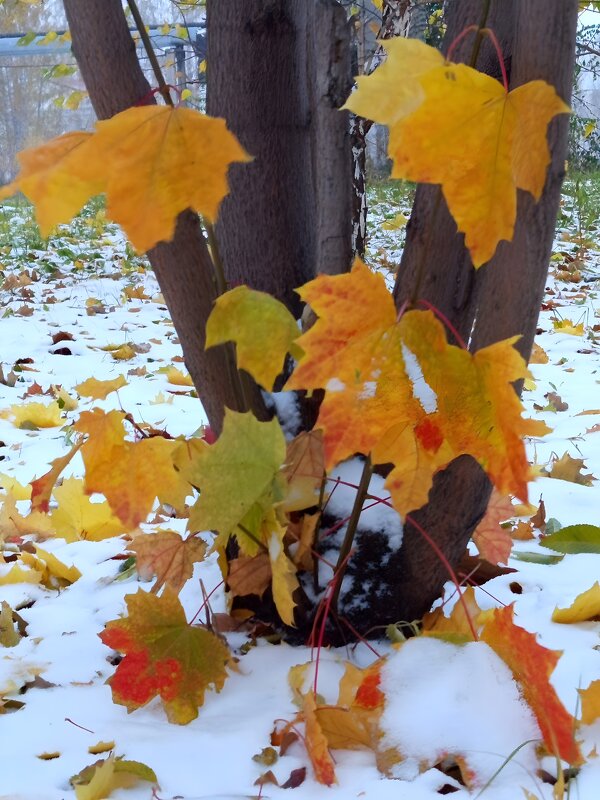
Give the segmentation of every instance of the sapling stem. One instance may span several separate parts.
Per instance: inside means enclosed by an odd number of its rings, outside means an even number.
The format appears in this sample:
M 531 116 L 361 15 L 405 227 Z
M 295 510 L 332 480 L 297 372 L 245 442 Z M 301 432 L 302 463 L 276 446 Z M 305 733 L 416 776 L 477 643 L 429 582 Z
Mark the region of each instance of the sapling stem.
M 166 104 L 174 106 L 168 85 L 165 79 L 149 35 L 138 7 L 136 0 L 127 0 L 127 3 L 150 62 L 152 68 L 157 81 L 158 88 Z
M 334 612 L 337 610 L 337 604 L 341 588 L 342 579 L 348 562 L 348 556 L 351 550 L 353 542 L 363 508 L 364 501 L 367 497 L 371 478 L 373 473 L 373 468 L 370 456 L 365 459 L 362 473 L 351 514 L 348 523 L 345 536 L 341 546 L 335 571 L 336 581 L 331 600 L 330 607 Z

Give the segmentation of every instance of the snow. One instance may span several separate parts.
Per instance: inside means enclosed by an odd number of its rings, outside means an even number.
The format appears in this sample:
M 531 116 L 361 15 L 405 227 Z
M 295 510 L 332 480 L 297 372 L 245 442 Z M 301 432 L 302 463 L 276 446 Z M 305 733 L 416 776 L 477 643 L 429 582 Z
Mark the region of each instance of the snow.
M 150 586 L 119 570 L 127 542 L 119 537 L 101 542 L 45 541 L 43 547 L 82 572 L 81 579 L 59 592 L 28 583 L 0 586 L 0 598 L 17 608 L 27 624 L 27 635 L 15 648 L 0 648 L 0 686 L 24 707 L 1 715 L 0 799 L 9 800 L 73 800 L 69 777 L 97 759 L 87 749 L 98 742 L 115 740 L 115 753 L 147 763 L 159 776 L 159 799 L 226 800 L 258 796 L 255 780 L 267 769 L 251 758 L 268 745 L 275 720 L 292 720 L 297 710 L 287 681 L 290 667 L 313 661 L 304 678 L 307 688 L 314 680 L 316 651 L 260 642 L 242 651 L 243 635 L 227 635 L 239 661 L 219 695 L 209 692 L 196 720 L 184 727 L 169 724 L 157 700 L 131 714 L 112 702 L 107 679 L 114 673 L 113 654 L 97 638 L 106 622 L 124 613 L 124 596 Z M 167 430 L 172 435 L 192 435 L 207 421 L 190 388 L 170 384 L 163 369 L 172 365 L 184 370 L 177 339 L 154 278 L 142 260 L 134 258 L 118 231 L 110 226 L 79 245 L 67 228 L 49 250 L 18 245 L 2 251 L 4 279 L 34 269 L 43 278 L 13 289 L 0 287 L 3 373 L 7 375 L 18 358 L 30 358 L 13 387 L 0 384 L 0 411 L 18 403 L 35 380 L 44 388 L 57 383 L 75 398 L 74 385 L 88 378 L 111 379 L 123 374 L 129 385 L 98 402 L 80 398 L 77 410 L 66 412 L 63 428 L 22 431 L 0 417 L 0 470 L 25 483 L 45 472 L 50 461 L 68 450 L 74 421 L 83 409 L 125 409 L 136 421 Z M 296 769 L 307 766 L 307 779 L 291 793 L 272 785 L 263 786 L 262 798 L 361 800 L 436 800 L 442 787 L 454 786 L 457 800 L 475 799 L 483 788 L 485 800 L 518 800 L 526 789 L 538 800 L 552 800 L 552 786 L 541 779 L 538 768 L 557 774 L 552 759 L 537 760 L 537 726 L 506 666 L 481 642 L 460 647 L 433 639 L 413 639 L 397 650 L 384 640 L 374 643 L 378 652 L 390 654 L 381 674 L 387 701 L 383 716 L 384 744 L 400 748 L 407 760 L 395 768 L 395 778 L 382 777 L 371 751 L 335 751 L 337 785 L 329 789 L 316 784 L 301 739 L 271 767 L 281 783 Z M 549 437 L 527 443 L 531 461 L 542 468 L 564 452 L 585 460 L 587 472 L 600 477 L 600 432 L 586 432 L 600 422 L 600 414 L 579 416 L 581 412 L 600 408 L 596 283 L 586 289 L 551 278 L 545 300 L 561 305 L 542 312 L 537 342 L 549 355 L 549 363 L 531 365 L 536 385 L 523 394 L 527 415 L 544 420 L 555 429 Z M 514 602 L 516 623 L 536 634 L 541 645 L 563 652 L 550 681 L 570 713 L 580 715 L 577 690 L 600 678 L 599 622 L 562 625 L 550 620 L 555 606 L 564 607 L 599 578 L 600 555 L 570 555 L 555 564 L 530 563 L 516 557 L 550 552 L 535 541 L 516 542 L 510 563 L 518 572 L 496 577 L 474 593 L 483 610 Z M 599 483 L 586 486 L 541 476 L 529 489 L 534 504 L 542 494 L 548 514 L 564 525 L 584 522 L 600 525 Z M 597 800 L 600 786 L 600 760 L 592 754 L 600 745 L 600 720 L 576 732 L 587 760 L 570 789 L 572 800 Z M 375 658 L 365 645 L 320 652 L 318 693 L 334 703 L 345 659 L 365 667 Z M 333 469 L 327 510 L 344 517 L 352 506 L 363 465 L 358 457 Z M 203 603 L 199 580 L 210 592 L 221 580 L 215 555 L 197 567 L 180 595 L 189 620 Z M 392 551 L 402 543 L 400 518 L 385 505 L 367 500 L 361 528 L 384 531 Z M 463 757 L 476 776 L 472 792 L 434 766 L 445 756 Z M 403 231 L 386 231 L 370 240 L 372 264 L 385 246 L 389 257 L 382 270 L 399 261 Z M 552 327 L 557 314 L 586 324 L 584 337 L 566 335 Z M 131 360 L 120 362 L 99 348 L 110 344 L 135 344 L 139 350 Z M 144 783 L 110 795 L 118 800 L 149 800 L 153 789 Z M 556 391 L 570 407 L 564 412 L 545 411 L 549 391 Z M 433 402 L 413 371 L 414 391 L 429 412 Z M 221 586 L 211 597 L 212 612 L 225 611 L 226 599 Z M 276 398 L 279 415 L 294 420 L 289 397 Z M 386 498 L 383 478 L 372 476 L 369 494 Z M 142 289 L 150 299 L 123 299 L 125 286 Z M 70 332 L 75 338 L 53 346 L 50 333 Z M 64 474 L 81 476 L 83 465 L 78 455 Z M 598 256 L 592 252 L 585 267 L 596 276 Z M 183 532 L 185 520 L 169 519 L 163 525 Z M 555 249 L 575 253 L 576 244 L 560 240 Z M 74 251 L 81 265 L 56 251 L 65 246 Z M 446 592 L 447 614 L 455 601 L 450 584 Z M 47 762 L 37 756 L 54 750 L 61 756 Z M 97 313 L 90 313 L 86 300 L 99 299 Z M 56 348 L 68 347 L 73 355 L 54 355 Z M 16 313 L 25 306 L 31 316 Z M 158 523 L 142 526 L 155 531 Z
M 502 766 L 497 782 L 513 787 L 534 772 L 536 767 L 535 745 L 540 740 L 540 733 L 533 715 L 520 696 L 510 670 L 484 642 L 474 642 L 461 646 L 433 639 L 420 638 L 410 640 L 390 656 L 382 670 L 381 688 L 387 699 L 381 727 L 384 732 L 382 748 L 397 748 L 406 759 L 394 768 L 394 777 L 412 781 L 417 777 L 423 764 L 433 766 L 449 757 L 461 757 L 477 776 L 476 787 L 481 789 Z M 505 763 L 508 756 L 527 741 L 531 742 L 519 750 L 518 756 Z M 487 708 L 494 711 L 488 715 L 481 714 Z

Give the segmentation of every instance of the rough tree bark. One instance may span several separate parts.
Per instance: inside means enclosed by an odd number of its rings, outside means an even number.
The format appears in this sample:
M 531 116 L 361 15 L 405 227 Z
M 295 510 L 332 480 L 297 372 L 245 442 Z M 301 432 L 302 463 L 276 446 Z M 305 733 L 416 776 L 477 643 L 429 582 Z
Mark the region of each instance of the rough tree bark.
M 256 239 L 280 238 L 279 223 L 290 241 L 280 242 L 269 253 L 269 269 L 299 270 L 292 284 L 312 275 L 316 263 L 325 263 L 324 247 L 330 234 L 320 240 L 319 214 L 305 204 L 332 191 L 329 177 L 321 190 L 318 185 L 318 149 L 314 141 L 323 122 L 313 121 L 309 109 L 330 97 L 311 70 L 310 39 L 322 26 L 306 0 L 247 0 L 241 8 L 238 0 L 208 0 L 212 19 L 230 20 L 232 28 L 217 28 L 213 48 L 222 34 L 220 49 L 212 57 L 212 79 L 224 94 L 218 103 L 238 103 L 245 90 L 257 96 L 242 105 L 239 119 L 231 106 L 232 125 L 248 148 L 258 154 L 251 181 L 236 177 L 236 189 L 267 216 L 251 228 L 251 210 L 228 207 L 230 225 L 240 224 L 245 240 L 234 231 L 224 245 L 230 280 L 247 278 L 237 261 L 246 249 L 255 255 L 243 266 L 260 282 L 266 277 L 257 271 Z M 566 150 L 567 117 L 562 115 L 551 124 L 550 135 L 553 158 L 544 195 L 538 205 L 520 192 L 514 242 L 502 244 L 492 262 L 475 273 L 438 188 L 419 187 L 395 292 L 397 305 L 424 299 L 438 307 L 474 349 L 520 332 L 522 354 L 529 356 L 546 275 Z M 468 25 L 484 23 L 494 29 L 504 52 L 512 88 L 534 78 L 546 78 L 568 101 L 570 94 L 578 0 L 453 0 L 448 5 L 448 30 L 445 47 Z M 439 593 L 448 574 L 412 524 L 406 526 L 402 549 L 390 554 L 386 537 L 376 531 L 358 536 L 347 573 L 354 578 L 352 590 L 341 597 L 340 610 L 361 633 L 394 620 L 418 619 Z M 181 339 L 190 372 L 200 389 L 211 420 L 220 421 L 223 403 L 236 407 L 223 377 L 221 354 L 202 351 L 202 328 L 215 296 L 209 255 L 195 216 L 186 212 L 179 220 L 175 242 L 154 248 L 150 256 Z M 98 116 L 107 117 L 148 97 L 148 87 L 140 69 L 119 0 L 64 0 L 73 36 L 74 49 Z M 456 564 L 488 501 L 490 484 L 480 467 L 465 455 L 435 478 L 429 504 L 411 516 L 436 540 L 450 562 Z M 468 62 L 476 59 L 478 68 L 498 77 L 498 58 L 486 37 L 474 45 L 473 38 L 464 40 L 453 56 Z M 273 283 L 258 287 L 289 298 L 288 290 L 273 277 Z M 276 133 L 267 145 L 255 138 L 266 133 L 265 119 L 275 124 Z M 214 63 L 231 59 L 239 72 L 226 74 Z M 288 167 L 301 183 L 286 183 L 283 171 Z M 285 253 L 295 259 L 291 265 L 272 262 Z M 240 29 L 231 15 L 235 9 L 248 25 Z M 281 159 L 279 170 L 267 165 L 269 154 Z M 279 56 L 282 62 L 263 58 L 262 47 Z M 332 259 L 332 272 L 344 267 L 344 260 Z M 267 207 L 260 193 L 266 191 L 275 210 Z M 333 235 L 334 253 L 345 252 L 337 239 Z M 341 85 L 333 74 L 334 96 Z M 281 42 L 270 39 L 276 29 Z
M 351 90 L 349 29 L 343 8 L 332 0 L 244 0 L 209 0 L 208 5 L 208 113 L 226 118 L 229 126 L 255 160 L 251 165 L 235 165 L 231 170 L 231 193 L 223 204 L 217 228 L 228 281 L 232 284 L 243 282 L 257 289 L 271 292 L 299 316 L 301 303 L 294 290 L 319 272 L 336 273 L 346 271 L 351 263 L 351 160 L 347 113 L 338 111 Z
M 225 405 L 240 411 L 229 371 L 223 368 L 224 350 L 216 347 L 204 353 L 204 325 L 217 295 L 210 256 L 196 214 L 186 212 L 179 216 L 175 238 L 171 243 L 157 245 L 148 255 L 174 323 L 182 348 L 186 364 L 213 428 L 216 432 L 220 432 Z M 153 102 L 149 85 L 141 69 L 120 0 L 63 0 L 73 42 L 73 51 L 78 63 L 98 119 L 106 119 L 136 104 Z M 260 419 L 268 415 L 256 388 L 250 402 Z
M 529 195 L 519 192 L 517 225 L 512 243 L 502 243 L 492 261 L 476 273 L 438 188 L 425 186 L 418 189 L 395 293 L 397 304 L 424 299 L 434 304 L 470 343 L 472 350 L 520 333 L 519 351 L 529 359 L 548 267 L 567 149 L 568 117 L 563 114 L 554 120 L 549 131 L 552 159 L 543 196 L 537 205 Z M 495 30 L 504 53 L 512 89 L 532 79 L 546 79 L 568 103 L 571 95 L 578 3 L 574 0 L 491 0 L 487 25 Z M 429 504 L 411 516 L 434 540 L 455 567 L 474 529 L 485 510 L 491 487 L 481 468 L 469 457 L 460 457 L 434 481 Z M 385 624 L 391 617 L 404 621 L 419 618 L 431 605 L 448 576 L 445 568 L 414 525 L 408 524 L 400 553 L 392 554 L 383 570 L 378 571 L 379 592 L 370 599 L 370 624 Z M 481 23 L 482 0 L 456 0 L 450 7 L 445 47 L 468 25 Z M 476 66 L 498 78 L 498 59 L 488 40 L 482 41 Z M 472 60 L 473 39 L 464 43 L 454 56 L 466 61 Z M 375 563 L 380 563 L 385 556 L 383 539 L 376 547 Z M 366 543 L 359 544 L 355 568 L 360 575 L 359 559 L 366 551 Z M 356 626 L 361 620 L 350 618 Z

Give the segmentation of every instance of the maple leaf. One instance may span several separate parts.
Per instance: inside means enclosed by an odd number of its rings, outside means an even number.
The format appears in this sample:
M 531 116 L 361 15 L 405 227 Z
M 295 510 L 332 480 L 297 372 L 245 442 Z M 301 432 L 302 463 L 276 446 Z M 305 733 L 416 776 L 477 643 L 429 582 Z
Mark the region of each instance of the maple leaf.
M 591 724 L 600 717 L 600 680 L 595 680 L 584 690 L 578 689 L 581 700 L 582 713 L 581 718 L 583 724 Z
M 200 489 L 200 497 L 190 511 L 189 529 L 194 530 L 216 530 L 225 540 L 243 522 L 246 529 L 257 534 L 269 508 L 283 497 L 283 490 L 279 488 L 278 473 L 285 459 L 286 447 L 284 436 L 278 421 L 260 422 L 250 413 L 238 413 L 226 408 L 222 434 L 213 446 L 198 441 L 190 459 L 187 452 L 182 450 L 176 461 L 182 475 L 193 485 Z M 246 555 L 256 555 L 257 549 L 250 544 L 249 537 L 240 535 L 238 539 Z M 256 518 L 249 519 L 249 514 Z
M 138 574 L 142 580 L 148 580 L 156 575 L 156 581 L 151 591 L 156 594 L 165 584 L 178 593 L 188 579 L 192 577 L 194 564 L 203 560 L 206 553 L 206 545 L 199 537 L 189 536 L 184 540 L 177 532 L 170 530 L 162 530 L 151 534 L 142 534 L 134 538 L 128 548 L 136 553 L 136 566 Z
M 294 616 L 293 611 L 295 604 L 293 597 L 294 592 L 299 588 L 298 580 L 296 574 L 296 568 L 285 552 L 283 544 L 283 538 L 285 534 L 285 528 L 277 524 L 273 524 L 268 542 L 268 550 L 271 563 L 273 599 L 279 615 L 285 624 L 294 627 Z
M 422 626 L 423 636 L 435 636 L 454 643 L 470 641 L 474 641 L 473 629 L 478 630 L 478 619 L 482 611 L 476 601 L 473 587 L 467 587 L 462 593 L 462 602 L 457 600 L 449 617 L 445 616 L 442 606 L 438 607 L 423 617 Z M 470 618 L 466 617 L 465 606 Z
M 581 764 L 582 760 L 581 754 L 573 735 L 574 727 L 574 720 L 561 703 L 549 680 L 562 653 L 546 649 L 537 643 L 536 636 L 513 623 L 513 605 L 500 609 L 494 609 L 483 629 L 481 639 L 488 644 L 509 667 L 521 688 L 523 695 L 536 717 L 548 751 L 573 765 Z
M 6 601 L 2 601 L 0 605 L 0 646 L 10 648 L 16 646 L 22 638 L 22 636 L 15 626 L 14 615 L 14 611 Z
M 43 403 L 33 402 L 20 405 L 13 405 L 8 409 L 0 414 L 3 418 L 11 418 L 12 423 L 19 428 L 27 428 L 31 429 L 46 428 L 61 426 L 65 421 L 61 415 L 61 410 L 56 402 L 51 403 L 47 405 Z
M 119 375 L 116 379 L 99 381 L 95 378 L 90 378 L 83 382 L 75 386 L 75 390 L 81 395 L 95 399 L 105 399 L 110 393 L 126 386 L 127 382 L 123 376 Z
M 288 443 L 285 464 L 283 471 L 288 483 L 287 494 L 282 504 L 282 508 L 288 512 L 302 510 L 317 504 L 320 490 L 325 476 L 325 462 L 322 430 L 303 431 Z
M 158 105 L 132 107 L 109 119 L 98 123 L 94 134 L 75 132 L 55 139 L 38 148 L 33 148 L 21 154 L 21 172 L 16 181 L 0 191 L 1 200 L 20 190 L 34 203 L 43 233 L 47 234 L 54 225 L 70 220 L 91 197 L 105 191 L 107 196 L 107 216 L 121 225 L 138 251 L 147 251 L 162 240 L 172 240 L 178 214 L 189 207 L 213 222 L 216 218 L 219 204 L 228 191 L 226 175 L 230 162 L 250 160 L 222 119 L 209 117 L 191 109 Z
M 55 485 L 60 475 L 81 447 L 83 443 L 83 438 L 80 441 L 76 442 L 67 454 L 52 461 L 50 470 L 39 478 L 31 482 L 31 504 L 32 511 L 39 511 L 47 513 L 49 509 L 50 498 Z
M 0 540 L 14 538 L 32 534 L 37 536 L 46 537 L 54 535 L 55 530 L 49 516 L 43 513 L 35 511 L 25 516 L 18 511 L 14 496 L 9 492 L 4 496 L 0 510 Z
M 395 305 L 382 276 L 373 273 L 358 259 L 350 273 L 337 276 L 321 276 L 302 287 L 300 294 L 320 318 L 297 342 L 305 353 L 285 387 L 289 389 L 326 389 L 317 424 L 324 432 L 325 464 L 328 468 L 356 453 L 372 454 L 374 462 L 396 464 L 386 483 L 397 511 L 402 515 L 425 504 L 434 474 L 460 454 L 470 454 L 480 463 L 500 492 L 525 499 L 530 470 L 522 440 L 526 435 L 541 435 L 548 430 L 543 422 L 521 419 L 522 407 L 511 383 L 529 374 L 525 362 L 513 346 L 515 338 L 491 345 L 472 354 L 448 343 L 442 324 L 428 311 L 408 311 L 397 322 Z
M 52 553 L 47 551 L 36 545 L 34 554 L 24 551 L 20 554 L 21 561 L 32 569 L 41 572 L 41 583 L 48 588 L 62 588 L 76 582 L 81 576 L 81 572 L 74 565 L 68 566 L 56 556 Z
M 271 562 L 268 553 L 262 552 L 253 557 L 241 556 L 228 562 L 228 568 L 227 583 L 229 590 L 233 596 L 244 596 L 254 594 L 260 597 L 271 584 L 272 576 Z
M 99 492 L 105 495 L 113 512 L 128 530 L 132 530 L 145 520 L 151 510 L 156 497 L 180 510 L 191 488 L 173 465 L 173 459 L 181 443 L 159 437 L 155 437 L 136 442 L 125 441 L 124 414 L 117 411 L 104 412 L 97 408 L 89 412 L 83 412 L 74 426 L 76 430 L 90 435 L 81 450 L 86 469 L 85 483 L 88 494 Z
M 565 554 L 572 553 L 600 553 L 600 527 L 592 525 L 581 524 L 565 527 L 552 534 L 541 537 L 539 543 L 543 546 Z
M 169 383 L 175 385 L 193 387 L 193 382 L 189 374 L 185 374 L 180 370 L 173 366 L 171 366 L 165 369 L 165 374 Z
M 64 480 L 61 486 L 54 490 L 54 496 L 59 505 L 51 512 L 50 519 L 56 531 L 56 535 L 62 537 L 68 542 L 72 542 L 81 540 L 98 541 L 120 535 L 124 532 L 124 525 L 118 518 L 114 516 L 107 502 L 92 502 L 85 491 L 84 482 L 76 478 L 71 478 Z
M 0 472 L 0 486 L 6 491 L 12 494 L 13 498 L 17 501 L 30 500 L 32 493 L 30 484 L 23 485 L 14 477 Z
M 473 534 L 472 538 L 477 547 L 482 558 L 493 564 L 507 563 L 512 547 L 512 539 L 510 531 L 501 527 L 501 524 L 515 515 L 511 500 L 494 489 L 490 498 L 486 512 Z
M 400 38 L 382 43 L 388 54 L 386 62 L 370 76 L 361 78 L 358 90 L 348 100 L 346 108 L 390 127 L 389 155 L 393 160 L 392 177 L 441 185 L 444 196 L 460 231 L 464 232 L 474 265 L 478 268 L 492 257 L 500 240 L 512 238 L 516 216 L 517 187 L 529 192 L 539 201 L 543 188 L 550 155 L 546 137 L 548 124 L 556 114 L 568 113 L 570 109 L 560 98 L 553 87 L 543 81 L 532 81 L 508 93 L 497 80 L 463 64 L 444 63 L 435 49 L 424 45 L 417 49 L 409 39 Z M 397 88 L 407 80 L 409 86 Z
M 141 762 L 125 760 L 111 755 L 107 759 L 101 760 L 86 768 L 76 775 L 72 777 L 70 781 L 75 790 L 76 800 L 104 800 L 114 791 L 121 788 L 130 788 L 142 780 L 152 783 L 157 783 L 157 778 L 154 771 Z
M 246 371 L 261 385 L 268 390 L 272 390 L 275 379 L 282 372 L 286 355 L 293 350 L 293 343 L 300 333 L 297 323 L 289 311 L 282 303 L 272 296 L 263 292 L 255 291 L 243 285 L 234 288 L 217 299 L 206 326 L 206 348 L 230 341 L 235 342 L 238 366 Z
M 43 236 L 47 236 L 56 225 L 70 221 L 92 196 L 102 193 L 105 189 L 104 166 L 93 154 L 93 134 L 82 132 L 71 132 L 58 137 L 38 147 L 26 149 L 17 155 L 20 171 L 18 178 L 12 183 L 0 189 L 0 201 L 20 190 L 34 204 L 38 223 Z
M 319 783 L 330 786 L 336 783 L 335 768 L 333 760 L 329 752 L 327 740 L 321 728 L 316 714 L 317 708 L 314 692 L 310 691 L 303 695 L 302 716 L 305 723 L 305 744 L 314 770 L 315 778 Z
M 586 474 L 582 472 L 586 465 L 584 459 L 579 459 L 571 457 L 567 451 L 559 458 L 553 458 L 548 477 L 576 483 L 582 485 L 591 486 L 593 481 L 597 479 L 590 473 Z
M 104 644 L 125 655 L 114 674 L 109 680 L 114 701 L 132 711 L 146 704 L 157 695 L 161 697 L 169 721 L 179 724 L 187 724 L 198 716 L 197 708 L 203 704 L 205 691 L 212 685 L 218 692 L 223 687 L 227 674 L 225 667 L 229 660 L 229 651 L 221 639 L 209 631 L 188 624 L 177 594 L 168 586 L 160 596 L 140 590 L 135 594 L 125 596 L 129 616 L 108 622 L 100 637 Z
M 591 588 L 577 596 L 571 605 L 565 608 L 555 608 L 552 617 L 552 621 L 559 623 L 574 623 L 596 619 L 600 619 L 600 583 L 596 582 Z

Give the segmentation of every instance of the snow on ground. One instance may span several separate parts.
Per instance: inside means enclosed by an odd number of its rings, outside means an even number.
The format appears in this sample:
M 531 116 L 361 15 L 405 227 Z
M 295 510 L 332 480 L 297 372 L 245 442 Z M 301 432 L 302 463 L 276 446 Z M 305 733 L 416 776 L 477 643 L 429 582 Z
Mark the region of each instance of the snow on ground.
M 253 784 L 266 768 L 252 758 L 268 745 L 275 720 L 291 720 L 296 712 L 287 678 L 289 667 L 311 661 L 309 649 L 261 643 L 242 654 L 243 637 L 233 634 L 229 643 L 240 656 L 239 671 L 232 674 L 219 696 L 209 692 L 197 719 L 185 728 L 168 723 L 159 701 L 131 714 L 113 703 L 106 679 L 113 673 L 112 654 L 97 638 L 105 623 L 124 612 L 123 596 L 139 589 L 135 575 L 118 573 L 126 543 L 118 537 L 100 542 L 52 540 L 43 545 L 68 565 L 78 566 L 82 577 L 60 593 L 27 583 L 0 586 L 0 599 L 19 609 L 28 633 L 14 648 L 0 648 L 0 690 L 5 698 L 25 704 L 0 715 L 0 799 L 5 800 L 66 800 L 75 796 L 68 779 L 96 759 L 87 749 L 101 741 L 115 741 L 115 753 L 150 765 L 160 783 L 155 798 L 201 798 L 288 797 L 289 791 L 267 784 L 260 790 Z M 68 450 L 73 420 L 87 407 L 124 408 L 138 422 L 167 430 L 171 435 L 192 434 L 205 422 L 201 407 L 188 386 L 170 383 L 166 367 L 183 368 L 176 336 L 153 276 L 128 248 L 118 232 L 93 215 L 62 231 L 48 249 L 24 239 L 19 214 L 5 209 L 0 224 L 5 244 L 0 250 L 0 295 L 1 363 L 6 384 L 0 384 L 0 410 L 31 401 L 54 402 L 50 396 L 23 397 L 35 382 L 45 389 L 54 383 L 76 398 L 75 385 L 88 378 L 111 379 L 123 374 L 129 384 L 103 401 L 80 399 L 78 409 L 64 412 L 63 426 L 36 430 L 16 428 L 8 418 L 0 418 L 0 470 L 24 483 L 44 473 L 50 461 Z M 395 779 L 382 778 L 369 751 L 335 751 L 338 784 L 329 789 L 314 782 L 304 748 L 298 741 L 271 768 L 282 784 L 296 768 L 308 766 L 307 779 L 290 795 L 299 800 L 324 796 L 333 800 L 434 800 L 443 787 L 460 799 L 516 800 L 523 797 L 551 800 L 553 787 L 540 776 L 534 741 L 540 737 L 536 722 L 505 665 L 481 642 L 462 647 L 429 639 L 414 639 L 389 658 L 382 679 L 388 698 L 384 716 L 385 743 L 400 747 L 407 759 L 395 769 Z M 585 460 L 585 472 L 600 476 L 600 353 L 597 311 L 597 262 L 587 254 L 584 273 L 591 280 L 574 282 L 551 278 L 537 340 L 549 359 L 531 367 L 536 382 L 524 394 L 527 413 L 545 420 L 555 430 L 546 439 L 528 443 L 531 460 L 542 468 L 565 453 Z M 496 577 L 474 593 L 482 609 L 515 602 L 516 623 L 538 634 L 541 645 L 564 651 L 551 680 L 566 708 L 577 717 L 580 713 L 577 690 L 600 678 L 600 623 L 558 624 L 550 620 L 555 606 L 566 606 L 600 577 L 600 555 L 571 555 L 553 564 L 511 559 L 518 573 Z M 543 496 L 548 516 L 564 525 L 583 522 L 600 525 L 600 494 L 597 480 L 588 485 L 543 476 L 530 488 L 533 503 Z M 600 792 L 600 722 L 576 732 L 589 759 L 569 788 L 572 800 L 597 800 Z M 381 234 L 381 216 L 391 217 L 390 207 L 374 198 L 376 234 L 371 242 L 371 256 L 382 268 L 400 259 L 402 229 L 397 222 Z M 364 667 L 374 658 L 365 647 L 322 653 L 318 691 L 334 703 L 343 660 L 351 658 Z M 202 604 L 199 580 L 210 590 L 221 580 L 215 560 L 200 564 L 181 594 L 189 618 Z M 443 759 L 444 751 L 461 752 L 479 779 L 472 793 L 436 768 L 420 768 Z M 577 253 L 570 224 L 556 246 L 555 272 Z M 513 550 L 520 558 L 547 557 L 549 551 L 533 541 L 522 541 Z M 110 796 L 134 800 L 154 796 L 146 783 Z M 131 345 L 128 360 L 116 360 L 107 346 Z M 213 611 L 225 610 L 224 593 L 218 588 L 211 600 Z M 554 327 L 560 319 L 583 324 L 583 330 Z M 65 474 L 81 474 L 82 464 L 76 456 Z M 387 262 L 380 264 L 381 236 L 386 237 Z M 556 764 L 546 758 L 543 769 L 556 775 Z M 43 761 L 41 754 L 57 752 L 59 757 Z M 182 527 L 184 520 L 169 520 L 169 527 Z

